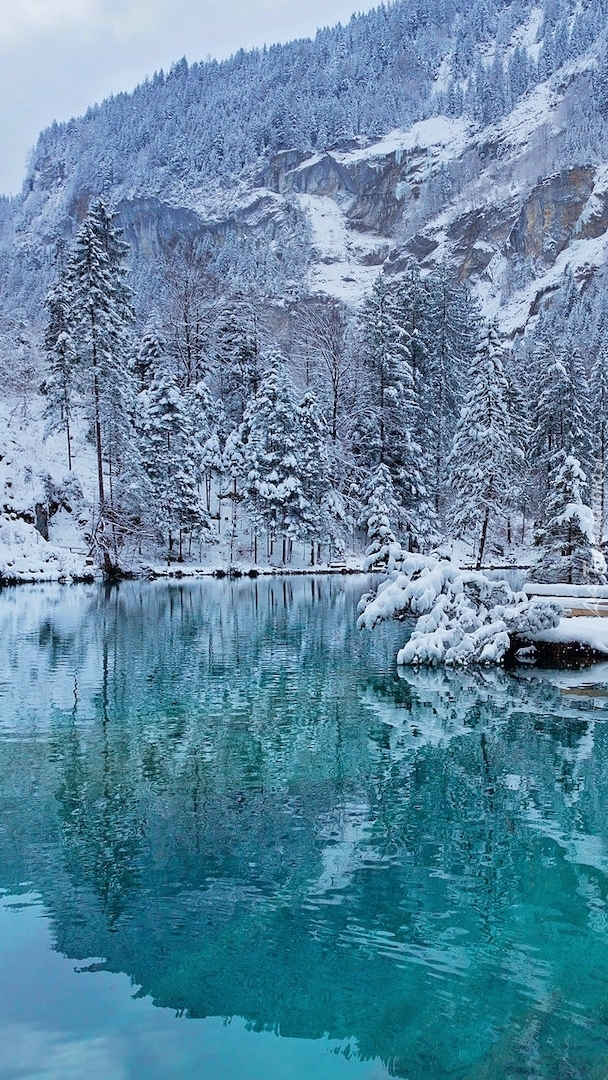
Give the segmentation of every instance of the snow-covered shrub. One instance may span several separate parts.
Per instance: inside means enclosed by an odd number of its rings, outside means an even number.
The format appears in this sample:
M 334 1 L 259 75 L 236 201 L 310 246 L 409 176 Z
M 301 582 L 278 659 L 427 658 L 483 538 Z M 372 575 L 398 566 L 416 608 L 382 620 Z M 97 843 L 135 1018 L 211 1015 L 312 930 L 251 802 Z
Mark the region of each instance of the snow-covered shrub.
M 388 619 L 418 616 L 416 627 L 407 643 L 398 653 L 397 664 L 429 664 L 466 665 L 471 663 L 490 664 L 501 663 L 510 647 L 514 634 L 523 637 L 557 625 L 562 613 L 561 605 L 541 600 L 529 600 L 524 592 L 514 592 L 506 581 L 491 581 L 481 572 L 462 571 L 455 563 L 401 551 L 398 557 L 393 551 L 393 568 L 375 592 L 362 597 L 358 627 L 370 629 Z

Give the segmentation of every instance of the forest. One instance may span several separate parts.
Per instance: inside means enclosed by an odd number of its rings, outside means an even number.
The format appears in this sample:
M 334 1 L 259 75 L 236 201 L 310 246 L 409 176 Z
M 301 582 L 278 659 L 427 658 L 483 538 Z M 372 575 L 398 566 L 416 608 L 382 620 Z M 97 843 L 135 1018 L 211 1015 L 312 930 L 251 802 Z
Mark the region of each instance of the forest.
M 79 481 L 72 431 L 85 423 L 96 462 L 96 504 L 89 540 L 107 567 L 120 566 L 122 549 L 161 544 L 169 561 L 183 560 L 218 540 L 222 504 L 230 508 L 231 557 L 247 538 L 253 563 L 279 549 L 282 564 L 290 562 L 294 541 L 307 546 L 312 566 L 326 549 L 340 556 L 367 532 L 368 552 L 379 551 L 396 536 L 409 551 L 439 551 L 455 539 L 466 540 L 475 566 L 533 542 L 539 580 L 602 581 L 608 439 L 608 348 L 599 319 L 592 365 L 586 364 L 571 331 L 582 303 L 574 281 L 566 280 L 558 303 L 539 320 L 536 331 L 516 347 L 502 339 L 495 325 L 484 323 L 466 285 L 455 285 L 443 268 L 423 278 L 414 260 L 400 276 L 380 275 L 359 314 L 330 298 L 305 297 L 288 309 L 271 345 L 259 308 L 244 294 L 215 297 L 205 289 L 204 262 L 190 249 L 182 261 L 182 275 L 170 277 L 158 308 L 138 334 L 135 312 L 137 301 L 129 285 L 128 247 L 106 206 L 100 200 L 92 206 L 62 262 L 46 301 L 44 394 L 47 429 L 64 432 L 68 493 L 56 492 L 57 506 Z

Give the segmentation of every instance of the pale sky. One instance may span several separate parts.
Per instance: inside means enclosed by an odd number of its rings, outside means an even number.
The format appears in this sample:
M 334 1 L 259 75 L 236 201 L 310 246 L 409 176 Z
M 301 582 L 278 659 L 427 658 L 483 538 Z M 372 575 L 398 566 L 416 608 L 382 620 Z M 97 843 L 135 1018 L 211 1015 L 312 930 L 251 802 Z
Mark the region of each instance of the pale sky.
M 40 131 L 54 121 L 77 116 L 110 94 L 132 89 L 139 81 L 162 67 L 165 71 L 185 54 L 190 63 L 211 56 L 221 60 L 241 47 L 248 48 L 315 34 L 317 27 L 347 22 L 353 12 L 369 10 L 375 4 L 357 0 L 0 0 L 0 193 L 13 194 L 20 190 L 28 156 Z

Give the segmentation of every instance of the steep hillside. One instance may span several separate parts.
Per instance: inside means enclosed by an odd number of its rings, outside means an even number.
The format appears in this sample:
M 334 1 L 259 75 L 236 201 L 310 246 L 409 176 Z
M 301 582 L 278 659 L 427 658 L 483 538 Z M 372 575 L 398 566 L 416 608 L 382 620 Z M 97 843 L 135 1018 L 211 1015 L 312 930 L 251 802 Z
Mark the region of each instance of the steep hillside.
M 605 73 L 605 14 L 603 0 L 583 4 L 444 0 L 395 3 L 303 42 L 237 55 L 225 63 L 179 64 L 128 94 L 116 96 L 80 118 L 41 133 L 20 197 L 1 208 L 3 294 L 35 316 L 52 271 L 58 239 L 71 237 L 93 196 L 102 194 L 116 206 L 145 280 L 154 274 L 154 261 L 186 238 L 198 240 L 221 278 L 255 280 L 256 291 L 278 297 L 306 287 L 358 303 L 380 267 L 396 272 L 409 252 L 427 266 L 447 257 L 459 278 L 472 280 L 488 314 L 499 313 L 509 331 L 522 326 L 540 295 L 553 287 L 569 264 L 583 277 L 604 264 L 608 97 Z

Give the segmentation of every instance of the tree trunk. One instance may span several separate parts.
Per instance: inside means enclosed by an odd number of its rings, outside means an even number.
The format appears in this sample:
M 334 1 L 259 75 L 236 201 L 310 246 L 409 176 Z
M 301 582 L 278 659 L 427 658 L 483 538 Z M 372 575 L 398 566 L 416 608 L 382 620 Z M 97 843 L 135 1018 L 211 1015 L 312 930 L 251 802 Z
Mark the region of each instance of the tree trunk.
M 68 465 L 68 469 L 71 473 L 72 469 L 72 462 L 71 441 L 69 417 L 66 411 L 66 429 L 67 447 Z
M 489 508 L 486 508 L 484 518 L 481 535 L 479 552 L 476 569 L 480 570 L 482 566 L 486 543 L 489 518 Z
M 102 451 L 102 440 L 101 425 L 99 407 L 99 391 L 97 375 L 95 371 L 93 382 L 94 384 L 94 422 L 96 445 L 97 468 L 98 480 L 98 486 L 100 509 L 100 514 L 102 513 L 105 503 L 105 496 Z

